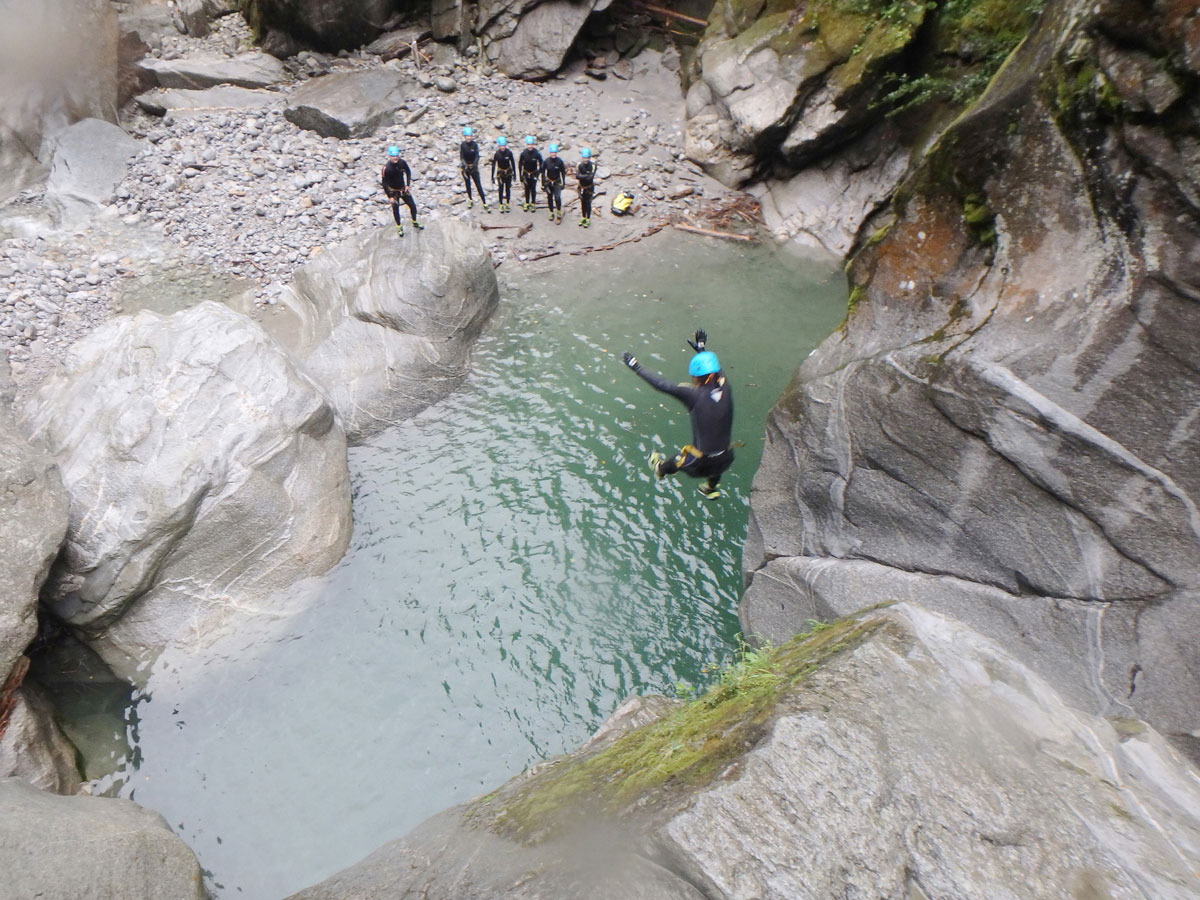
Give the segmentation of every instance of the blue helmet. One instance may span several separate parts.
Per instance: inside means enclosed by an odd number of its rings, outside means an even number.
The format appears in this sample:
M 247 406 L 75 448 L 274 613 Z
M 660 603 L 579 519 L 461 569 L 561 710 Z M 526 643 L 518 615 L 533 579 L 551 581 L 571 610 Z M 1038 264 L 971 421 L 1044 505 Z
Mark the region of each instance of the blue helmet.
M 720 365 L 716 354 L 710 351 L 702 351 L 694 356 L 691 361 L 688 368 L 689 374 L 694 377 L 703 377 L 720 371 Z
M 398 158 L 400 155 L 400 148 L 395 145 L 391 145 L 387 147 L 387 156 L 393 158 Z
M 535 143 L 535 137 L 532 135 L 525 135 L 525 142 L 527 145 L 531 145 Z
M 548 152 L 553 153 L 557 153 L 559 148 L 557 143 L 552 143 L 548 145 Z
M 473 135 L 473 129 L 469 126 L 465 126 L 462 131 L 463 135 L 468 137 Z
M 588 148 L 583 148 L 580 152 L 581 157 L 585 159 L 590 158 L 591 154 L 591 150 Z
M 507 142 L 506 136 L 501 136 L 497 137 L 496 142 L 498 146 L 506 146 Z

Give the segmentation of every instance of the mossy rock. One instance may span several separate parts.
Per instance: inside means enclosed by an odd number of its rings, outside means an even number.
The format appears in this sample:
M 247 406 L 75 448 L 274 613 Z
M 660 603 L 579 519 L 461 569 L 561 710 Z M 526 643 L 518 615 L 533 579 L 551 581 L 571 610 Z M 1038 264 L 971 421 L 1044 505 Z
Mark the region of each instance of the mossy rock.
M 695 701 L 683 705 L 656 722 L 621 737 L 589 756 L 564 758 L 535 773 L 514 788 L 483 798 L 470 811 L 470 820 L 510 839 L 533 845 L 558 832 L 565 822 L 602 812 L 607 814 L 664 806 L 707 785 L 757 743 L 767 731 L 781 699 L 837 655 L 854 647 L 884 624 L 884 618 L 868 615 L 842 619 L 796 638 L 779 648 L 747 653 L 742 662 L 725 670 L 719 683 Z

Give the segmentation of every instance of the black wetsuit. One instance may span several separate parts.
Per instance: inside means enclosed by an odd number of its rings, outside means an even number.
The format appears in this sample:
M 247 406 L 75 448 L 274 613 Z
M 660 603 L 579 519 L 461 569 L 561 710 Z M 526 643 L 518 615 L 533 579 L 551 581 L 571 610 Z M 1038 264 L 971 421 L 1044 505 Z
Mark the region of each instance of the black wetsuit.
M 486 207 L 487 203 L 480 179 L 478 162 L 479 164 L 480 152 L 476 140 L 470 139 L 460 143 L 460 164 L 469 200 L 473 200 L 471 184 L 473 179 L 481 201 Z
M 548 205 L 552 214 L 556 209 L 561 215 L 562 207 L 562 189 L 565 183 L 566 169 L 564 161 L 557 156 L 547 157 L 543 163 L 541 172 L 543 184 L 548 196 Z
M 578 180 L 581 205 L 581 214 L 583 219 L 591 219 L 592 201 L 594 194 L 594 182 L 596 171 L 595 163 L 589 159 L 584 159 L 576 166 L 576 173 Z
M 412 179 L 410 168 L 402 158 L 395 158 L 388 161 L 382 169 L 382 185 L 390 202 L 396 224 L 401 224 L 399 210 L 399 202 L 402 201 L 408 206 L 412 220 L 415 222 L 417 218 L 416 206 L 410 190 Z
M 499 180 L 499 195 L 498 202 L 502 204 L 511 203 L 511 187 L 515 176 L 516 164 L 512 151 L 507 147 L 502 147 L 495 152 L 491 164 L 491 176 L 493 181 Z
M 692 443 L 674 458 L 668 459 L 660 465 L 659 472 L 664 476 L 680 471 L 694 477 L 706 477 L 714 487 L 734 460 L 731 438 L 733 415 L 733 400 L 730 387 L 724 376 L 718 373 L 701 385 L 682 385 L 673 383 L 658 373 L 638 365 L 633 370 L 656 389 L 679 399 L 689 410 L 692 428 Z
M 524 202 L 536 206 L 537 180 L 543 164 L 543 159 L 539 151 L 533 146 L 527 146 L 519 156 L 519 170 L 524 189 Z

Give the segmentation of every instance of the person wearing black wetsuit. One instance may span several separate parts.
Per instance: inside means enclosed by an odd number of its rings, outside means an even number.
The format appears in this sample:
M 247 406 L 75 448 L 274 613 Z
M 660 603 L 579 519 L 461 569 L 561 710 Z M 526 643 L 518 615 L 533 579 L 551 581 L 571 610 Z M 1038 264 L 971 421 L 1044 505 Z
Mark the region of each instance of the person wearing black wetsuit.
M 411 193 L 412 174 L 410 168 L 402 157 L 398 146 L 392 145 L 387 148 L 387 160 L 382 170 L 381 178 L 384 191 L 390 203 L 397 231 L 400 236 L 404 236 L 404 229 L 399 210 L 399 204 L 402 200 L 408 207 L 414 227 L 419 231 L 425 227 L 418 222 L 416 205 Z
M 473 137 L 473 129 L 468 126 L 463 128 L 464 139 L 460 144 L 460 165 L 468 198 L 468 208 L 473 207 L 473 200 L 471 184 L 473 180 L 485 211 L 490 211 L 480 179 L 479 170 L 480 149 Z
M 551 221 L 561 223 L 562 215 L 562 190 L 565 184 L 566 168 L 564 161 L 557 155 L 558 145 L 553 143 L 548 146 L 549 155 L 543 162 L 541 172 L 543 187 L 546 192 Z
M 526 146 L 520 155 L 518 169 L 524 190 L 524 201 L 522 205 L 523 210 L 530 212 L 536 208 L 537 181 L 543 162 L 543 158 L 535 146 L 535 138 L 531 135 L 526 135 L 525 140 Z
M 576 174 L 581 205 L 581 218 L 578 224 L 583 227 L 590 227 L 590 221 L 594 191 L 594 181 L 596 173 L 595 163 L 591 159 L 591 150 L 584 147 L 580 152 L 582 158 L 576 169 Z
M 707 479 L 697 488 L 704 497 L 711 500 L 720 497 L 718 486 L 721 476 L 734 461 L 734 453 L 731 443 L 733 412 L 732 392 L 715 354 L 705 349 L 707 334 L 702 330 L 696 330 L 694 342 L 689 342 L 697 352 L 689 364 L 689 373 L 692 377 L 692 385 L 676 385 L 660 374 L 641 366 L 633 355 L 627 352 L 622 355 L 627 366 L 656 389 L 679 399 L 689 410 L 692 429 L 692 442 L 682 448 L 676 457 L 668 460 L 655 450 L 648 460 L 658 479 L 681 471 L 692 477 Z
M 510 212 L 511 190 L 516 170 L 516 163 L 513 153 L 507 146 L 507 138 L 501 135 L 497 140 L 498 148 L 492 157 L 491 166 L 491 182 L 496 185 L 499 176 L 499 212 L 504 213 Z

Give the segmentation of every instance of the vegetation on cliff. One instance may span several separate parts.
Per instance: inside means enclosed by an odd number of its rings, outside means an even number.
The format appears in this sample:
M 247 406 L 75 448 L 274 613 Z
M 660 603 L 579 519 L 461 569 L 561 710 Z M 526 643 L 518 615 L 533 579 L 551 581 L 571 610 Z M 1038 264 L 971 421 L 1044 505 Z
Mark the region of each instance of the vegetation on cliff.
M 472 821 L 515 840 L 533 844 L 554 833 L 569 820 L 581 820 L 593 814 L 614 814 L 633 808 L 660 807 L 679 791 L 691 792 L 715 780 L 758 742 L 768 729 L 779 701 L 837 654 L 860 643 L 882 625 L 884 620 L 869 615 L 842 619 L 830 624 L 819 624 L 780 647 L 757 650 L 743 647 L 736 662 L 719 671 L 716 681 L 700 698 L 684 703 L 654 723 L 621 736 L 589 756 L 563 758 L 536 772 L 517 786 L 482 799 L 471 812 Z

